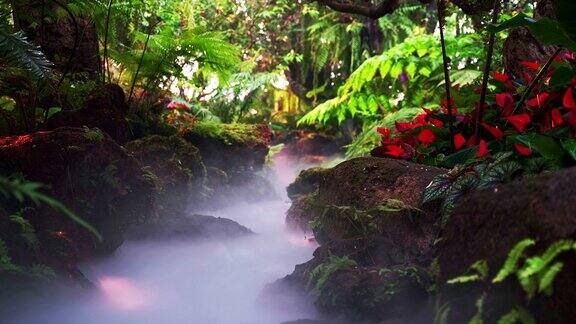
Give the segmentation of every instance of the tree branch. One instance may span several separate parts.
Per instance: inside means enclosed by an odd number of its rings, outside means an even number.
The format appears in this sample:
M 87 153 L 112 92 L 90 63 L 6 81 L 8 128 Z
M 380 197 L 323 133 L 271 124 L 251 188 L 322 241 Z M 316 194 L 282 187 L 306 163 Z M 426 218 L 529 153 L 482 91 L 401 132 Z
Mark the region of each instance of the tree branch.
M 374 5 L 371 1 L 338 0 L 313 0 L 321 4 L 327 6 L 333 10 L 345 13 L 356 14 L 375 19 L 380 18 L 395 11 L 398 6 L 404 1 L 402 0 L 384 0 Z

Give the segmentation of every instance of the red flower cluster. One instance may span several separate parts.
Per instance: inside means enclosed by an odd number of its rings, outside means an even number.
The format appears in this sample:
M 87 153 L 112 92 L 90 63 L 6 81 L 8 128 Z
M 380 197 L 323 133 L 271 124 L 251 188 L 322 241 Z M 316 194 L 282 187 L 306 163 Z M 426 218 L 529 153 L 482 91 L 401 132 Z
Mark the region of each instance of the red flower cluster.
M 422 160 L 426 155 L 443 153 L 447 154 L 453 151 L 458 151 L 468 147 L 477 147 L 476 157 L 481 158 L 490 154 L 488 142 L 502 143 L 506 137 L 521 134 L 529 131 L 533 132 L 544 133 L 566 126 L 571 128 L 569 133 L 574 134 L 576 129 L 576 100 L 574 96 L 576 89 L 576 78 L 564 89 L 559 91 L 553 87 L 546 91 L 538 89 L 518 108 L 515 95 L 518 91 L 509 76 L 503 73 L 494 73 L 494 80 L 500 92 L 494 95 L 494 104 L 486 106 L 485 110 L 493 112 L 484 115 L 489 117 L 480 124 L 481 128 L 480 139 L 474 138 L 474 123 L 475 117 L 472 113 L 461 114 L 453 103 L 452 116 L 448 116 L 447 103 L 443 102 L 439 111 L 433 111 L 423 108 L 423 113 L 417 116 L 410 122 L 396 122 L 394 130 L 387 128 L 379 128 L 378 131 L 382 136 L 381 146 L 373 151 L 373 155 L 405 159 Z M 533 154 L 533 148 L 519 143 L 512 143 L 512 148 L 521 156 L 529 156 Z M 454 125 L 452 138 L 447 138 L 448 131 L 444 121 L 451 118 Z M 527 68 L 536 72 L 541 68 L 537 62 L 521 62 Z M 553 68 L 544 80 L 545 86 L 549 82 L 554 72 Z M 524 81 L 529 82 L 533 77 L 527 74 Z

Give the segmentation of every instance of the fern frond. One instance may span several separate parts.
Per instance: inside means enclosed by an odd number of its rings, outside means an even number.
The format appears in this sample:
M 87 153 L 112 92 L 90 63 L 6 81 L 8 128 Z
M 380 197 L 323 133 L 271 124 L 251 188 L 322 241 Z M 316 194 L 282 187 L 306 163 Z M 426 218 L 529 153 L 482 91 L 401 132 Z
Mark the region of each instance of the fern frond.
M 507 277 L 513 274 L 517 271 L 518 267 L 518 263 L 524 252 L 528 248 L 535 245 L 535 241 L 531 239 L 525 239 L 520 242 L 510 251 L 506 260 L 503 266 L 497 275 L 493 280 L 493 283 L 503 282 Z
M 23 202 L 28 199 L 38 205 L 44 204 L 64 214 L 79 225 L 87 230 L 100 240 L 102 240 L 102 237 L 96 229 L 57 200 L 40 192 L 39 189 L 43 187 L 41 184 L 32 182 L 24 182 L 18 179 L 11 180 L 0 176 L 0 194 L 4 195 L 7 198 L 16 198 L 19 202 Z
M 4 30 L 0 30 L 0 66 L 16 68 L 22 69 L 30 72 L 36 77 L 40 79 L 48 79 L 52 74 L 52 64 L 46 57 L 39 47 L 29 42 L 23 32 L 9 33 Z

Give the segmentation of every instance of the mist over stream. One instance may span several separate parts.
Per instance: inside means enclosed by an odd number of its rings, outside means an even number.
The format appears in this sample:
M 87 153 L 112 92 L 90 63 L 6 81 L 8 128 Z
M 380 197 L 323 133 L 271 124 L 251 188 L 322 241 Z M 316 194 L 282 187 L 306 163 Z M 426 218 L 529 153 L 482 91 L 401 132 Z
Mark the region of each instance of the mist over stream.
M 232 219 L 254 231 L 256 235 L 232 239 L 225 238 L 192 240 L 137 242 L 126 242 L 111 257 L 81 265 L 82 272 L 99 287 L 94 291 L 81 294 L 56 289 L 43 296 L 29 296 L 15 303 L 21 306 L 17 309 L 4 308 L 2 323 L 26 324 L 45 323 L 55 324 L 98 323 L 116 324 L 141 323 L 255 324 L 260 323 L 270 324 L 299 319 L 316 317 L 312 304 L 305 300 L 290 300 L 298 297 L 262 295 L 266 285 L 292 272 L 295 265 L 309 260 L 316 246 L 302 234 L 288 232 L 285 226 L 285 213 L 289 206 L 284 187 L 295 177 L 296 170 L 284 164 L 273 178 L 279 195 L 278 200 L 256 203 L 240 202 L 229 207 L 216 209 L 202 214 Z

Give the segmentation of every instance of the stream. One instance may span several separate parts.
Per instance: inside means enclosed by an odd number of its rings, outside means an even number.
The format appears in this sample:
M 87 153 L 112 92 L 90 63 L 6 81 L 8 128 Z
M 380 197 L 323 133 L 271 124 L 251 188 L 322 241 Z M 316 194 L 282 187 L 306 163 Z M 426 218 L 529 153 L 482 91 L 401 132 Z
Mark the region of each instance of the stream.
M 280 198 L 276 200 L 258 203 L 241 203 L 204 214 L 232 219 L 254 231 L 257 235 L 232 239 L 150 242 L 127 242 L 110 257 L 82 265 L 81 270 L 98 288 L 95 292 L 80 294 L 59 289 L 49 296 L 29 296 L 18 304 L 26 309 L 8 311 L 8 316 L 3 316 L 2 322 L 14 324 L 57 324 L 96 323 L 117 324 L 147 323 L 250 324 L 274 324 L 292 320 L 315 317 L 314 307 L 310 302 L 293 296 L 269 296 L 262 293 L 266 285 L 292 272 L 295 265 L 309 260 L 316 246 L 302 234 L 289 233 L 286 229 L 284 220 L 289 204 L 284 188 L 294 177 L 296 171 L 283 169 L 275 179 Z

